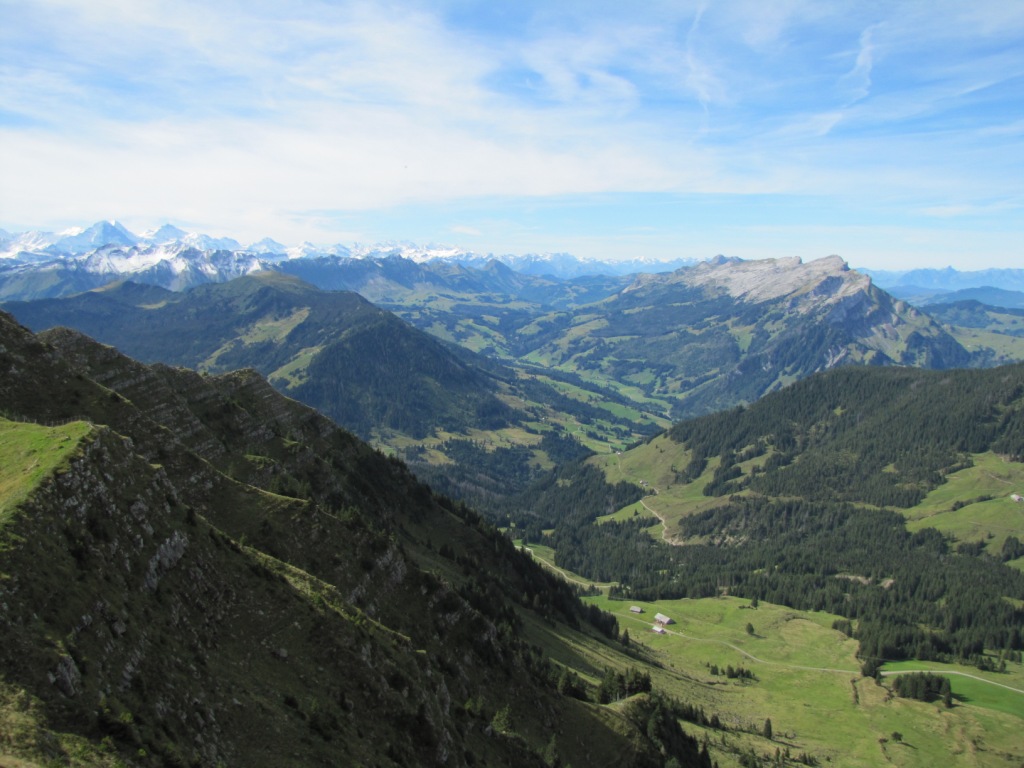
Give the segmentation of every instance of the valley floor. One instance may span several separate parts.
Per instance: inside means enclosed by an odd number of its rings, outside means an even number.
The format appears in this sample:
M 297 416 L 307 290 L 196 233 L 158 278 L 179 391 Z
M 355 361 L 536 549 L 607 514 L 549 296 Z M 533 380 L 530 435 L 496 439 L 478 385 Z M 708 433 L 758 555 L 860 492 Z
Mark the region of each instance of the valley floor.
M 623 629 L 628 629 L 632 643 L 643 645 L 664 668 L 652 671 L 655 687 L 718 714 L 728 730 L 721 732 L 686 724 L 687 732 L 705 731 L 721 766 L 738 764 L 738 753 L 752 749 L 757 755 L 773 757 L 776 750 L 813 754 L 822 764 L 849 766 L 902 765 L 1000 766 L 1021 764 L 1024 752 L 1019 736 L 1024 720 L 1024 665 L 1009 663 L 1006 673 L 988 673 L 972 668 L 932 663 L 908 662 L 883 667 L 883 675 L 927 670 L 952 676 L 954 708 L 895 697 L 888 685 L 860 675 L 856 641 L 831 628 L 835 616 L 762 603 L 752 609 L 748 600 L 730 597 L 634 603 L 596 597 L 589 600 L 616 615 Z M 674 620 L 661 635 L 653 631 L 653 617 L 660 612 Z M 765 719 L 772 721 L 774 739 L 770 741 L 761 736 Z M 729 668 L 749 670 L 754 679 L 727 676 Z M 632 606 L 642 607 L 643 614 L 631 613 Z

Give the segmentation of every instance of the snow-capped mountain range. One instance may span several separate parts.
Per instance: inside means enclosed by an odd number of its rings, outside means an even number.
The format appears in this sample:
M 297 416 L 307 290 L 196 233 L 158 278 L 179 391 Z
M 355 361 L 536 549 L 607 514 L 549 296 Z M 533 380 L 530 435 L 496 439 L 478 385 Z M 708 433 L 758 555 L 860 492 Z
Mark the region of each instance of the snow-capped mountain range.
M 404 242 L 320 246 L 307 242 L 289 247 L 268 237 L 244 246 L 234 239 L 187 232 L 171 224 L 165 224 L 156 229 L 136 234 L 117 221 L 100 221 L 87 228 L 75 228 L 59 232 L 31 231 L 13 234 L 0 230 L 0 269 L 9 269 L 17 265 L 32 265 L 37 268 L 45 264 L 69 266 L 69 262 L 86 271 L 129 276 L 150 270 L 163 263 L 165 271 L 181 274 L 198 270 L 212 278 L 229 261 L 233 266 L 231 273 L 256 271 L 290 259 L 347 259 L 399 257 L 420 263 L 443 260 L 470 266 L 482 266 L 495 259 L 520 272 L 566 278 L 589 274 L 627 274 L 640 271 L 669 271 L 694 261 L 681 259 L 670 262 L 642 259 L 614 262 L 604 262 L 582 259 L 566 253 L 512 255 L 481 254 L 451 246 L 428 245 L 424 247 Z
M 203 251 L 244 251 L 252 253 L 285 253 L 286 247 L 267 238 L 246 248 L 233 238 L 215 238 L 202 234 L 189 233 L 170 224 L 165 224 L 157 229 L 138 234 L 131 232 L 118 221 L 100 221 L 87 228 L 78 227 L 60 232 L 31 231 L 15 234 L 0 231 L 0 259 L 37 262 L 51 258 L 71 258 L 85 256 L 104 249 L 136 249 L 140 250 L 165 248 L 171 252 L 190 248 Z

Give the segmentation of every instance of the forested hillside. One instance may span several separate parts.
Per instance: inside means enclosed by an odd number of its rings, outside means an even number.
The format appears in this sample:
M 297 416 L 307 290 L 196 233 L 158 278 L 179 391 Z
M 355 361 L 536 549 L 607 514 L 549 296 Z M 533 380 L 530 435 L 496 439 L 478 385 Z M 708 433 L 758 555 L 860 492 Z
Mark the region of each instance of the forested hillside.
M 127 283 L 62 301 L 43 301 L 15 306 L 15 311 L 26 324 L 39 330 L 61 324 L 73 327 L 144 361 L 182 365 L 215 373 L 253 367 L 285 391 L 367 438 L 376 431 L 391 431 L 421 438 L 439 428 L 458 431 L 474 424 L 505 424 L 511 414 L 498 398 L 500 374 L 468 359 L 352 293 L 324 293 L 291 278 L 266 273 L 223 284 L 200 286 L 184 294 Z
M 852 620 L 866 665 L 901 658 L 971 660 L 982 667 L 996 662 L 986 653 L 1019 653 L 1024 647 L 1024 573 L 1004 564 L 1019 557 L 1020 528 L 1011 515 L 989 524 L 1000 536 L 988 549 L 986 538 L 959 541 L 928 526 L 928 518 L 916 519 L 910 532 L 906 516 L 949 479 L 970 470 L 977 456 L 993 454 L 1012 464 L 1024 458 L 1024 365 L 977 371 L 931 372 L 897 368 L 844 368 L 808 378 L 751 405 L 680 423 L 653 447 L 634 448 L 652 460 L 672 464 L 645 503 L 663 518 L 672 546 L 651 536 L 649 514 L 594 523 L 608 505 L 573 506 L 557 520 L 538 519 L 554 532 L 538 539 L 555 548 L 558 564 L 596 580 L 619 582 L 614 592 L 630 599 L 733 594 L 842 615 Z M 618 464 L 633 461 L 628 455 L 600 459 L 609 479 L 623 476 Z M 1011 494 L 1022 488 L 1002 480 L 1002 508 L 1014 515 Z M 950 499 L 948 510 L 996 500 L 988 496 Z M 615 497 L 609 485 L 603 498 Z

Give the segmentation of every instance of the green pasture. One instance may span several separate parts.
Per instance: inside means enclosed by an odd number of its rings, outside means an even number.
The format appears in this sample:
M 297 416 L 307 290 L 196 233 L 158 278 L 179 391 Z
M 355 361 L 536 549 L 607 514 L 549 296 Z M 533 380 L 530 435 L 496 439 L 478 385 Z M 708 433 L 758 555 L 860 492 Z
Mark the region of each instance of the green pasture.
M 717 458 L 711 459 L 701 477 L 691 483 L 678 482 L 677 473 L 684 470 L 689 460 L 689 452 L 663 434 L 627 452 L 593 457 L 588 461 L 603 470 L 609 483 L 624 481 L 641 485 L 651 493 L 642 502 L 600 519 L 624 519 L 633 516 L 633 510 L 640 508 L 642 514 L 655 515 L 664 521 L 666 535 L 672 537 L 679 519 L 727 502 L 724 498 L 703 496 L 703 489 L 711 479 L 719 462 Z M 661 531 L 655 531 L 655 536 L 661 537 Z
M 860 676 L 856 642 L 830 627 L 836 616 L 761 603 L 754 609 L 748 600 L 730 597 L 649 602 L 612 601 L 603 596 L 586 599 L 617 615 L 622 629 L 629 629 L 631 643 L 640 645 L 663 668 L 651 670 L 656 687 L 717 713 L 730 730 L 725 732 L 726 746 L 720 745 L 722 733 L 707 733 L 721 765 L 738 765 L 739 751 L 753 749 L 758 756 L 774 755 L 775 746 L 789 746 L 792 754 L 807 751 L 825 765 L 860 766 L 888 765 L 1017 766 L 1024 757 L 1024 741 L 1019 740 L 1024 696 L 973 678 L 953 679 L 956 704 L 952 709 L 893 697 L 888 687 Z M 711 675 L 711 665 L 742 667 L 754 673 L 756 680 L 729 679 L 725 674 Z M 674 619 L 663 636 L 651 631 L 654 614 L 660 612 Z M 977 673 L 981 677 L 1016 682 L 1022 673 L 1020 664 L 1012 664 L 1009 675 Z M 759 734 L 765 718 L 771 718 L 775 737 L 771 743 Z M 633 604 L 645 609 L 639 616 L 628 610 Z M 907 668 L 926 668 L 926 664 L 907 662 Z M 968 671 L 972 669 L 945 665 L 950 671 Z M 703 731 L 687 723 L 687 731 Z M 892 738 L 893 731 L 902 735 L 898 742 Z
M 318 353 L 322 350 L 322 345 L 304 348 L 286 364 L 274 371 L 268 377 L 268 381 L 280 378 L 286 380 L 288 389 L 306 382 L 308 367 Z
M 631 640 L 624 654 L 586 635 L 557 633 L 540 620 L 528 621 L 527 634 L 555 661 L 577 670 L 588 683 L 596 685 L 607 667 L 623 672 L 630 666 L 649 670 L 656 689 L 717 714 L 726 728 L 715 731 L 684 722 L 684 730 L 710 742 L 713 758 L 723 767 L 740 765 L 741 755 L 751 749 L 762 758 L 788 746 L 792 755 L 807 751 L 823 765 L 864 766 L 880 765 L 1019 766 L 1024 759 L 1024 742 L 1019 737 L 1024 717 L 1024 696 L 994 683 L 1024 690 L 1024 665 L 1008 663 L 1006 673 L 986 673 L 970 667 L 916 661 L 885 665 L 885 671 L 928 670 L 969 674 L 982 679 L 951 675 L 955 704 L 953 708 L 894 697 L 889 686 L 861 676 L 856 642 L 830 627 L 838 617 L 824 612 L 801 611 L 761 601 L 755 609 L 747 599 L 731 597 L 653 601 L 610 600 L 605 594 L 585 600 L 613 613 Z M 566 577 L 584 584 L 589 582 L 553 565 L 554 550 L 531 544 L 535 558 Z M 663 636 L 652 632 L 653 616 L 660 611 L 674 620 Z M 729 679 L 724 671 L 730 666 L 751 671 L 755 680 Z M 766 718 L 772 719 L 774 739 L 768 742 L 760 733 Z M 633 605 L 643 608 L 642 615 L 630 612 Z M 722 672 L 713 676 L 712 665 Z
M 971 666 L 925 661 L 888 662 L 882 667 L 883 676 L 890 676 L 894 673 L 930 672 L 949 676 L 955 701 L 964 705 L 982 707 L 1010 714 L 1024 719 L 1024 664 L 1009 662 L 1004 673 L 983 671 Z
M 48 476 L 67 459 L 82 439 L 92 428 L 90 424 L 83 422 L 73 422 L 57 427 L 49 427 L 31 423 L 13 422 L 0 418 L 0 524 L 6 521 L 12 509 L 20 503 Z
M 945 326 L 954 338 L 970 352 L 986 349 L 991 349 L 996 353 L 997 359 L 1008 362 L 1021 360 L 1024 356 L 1024 338 L 995 330 L 970 328 L 962 326 Z
M 219 357 L 235 348 L 239 343 L 248 346 L 268 341 L 280 342 L 293 330 L 308 318 L 311 310 L 307 307 L 301 307 L 282 317 L 276 317 L 261 319 L 239 333 L 236 339 L 232 339 L 216 350 L 198 366 L 202 370 L 212 370 L 218 365 Z
M 972 455 L 974 466 L 949 474 L 944 483 L 929 493 L 921 503 L 902 512 L 908 519 L 907 528 L 914 531 L 930 526 L 961 541 L 985 541 L 988 553 L 998 555 L 1007 536 L 1012 535 L 1024 540 L 1024 503 L 1016 502 L 1010 496 L 1015 493 L 1024 494 L 1024 464 L 1008 462 L 992 452 Z

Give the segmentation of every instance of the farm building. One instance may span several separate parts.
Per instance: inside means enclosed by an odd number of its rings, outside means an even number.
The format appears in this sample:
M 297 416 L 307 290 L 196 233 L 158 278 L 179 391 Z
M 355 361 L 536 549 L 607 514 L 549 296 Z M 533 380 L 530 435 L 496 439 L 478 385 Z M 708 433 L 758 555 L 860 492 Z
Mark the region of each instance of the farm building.
M 660 625 L 663 626 L 675 623 L 673 619 L 659 612 L 655 616 L 655 622 Z
M 661 626 L 652 626 L 652 631 L 659 634 L 665 634 L 665 629 Z
M 633 613 L 639 614 L 644 612 L 643 608 L 639 606 L 631 606 L 629 610 L 632 614 Z

